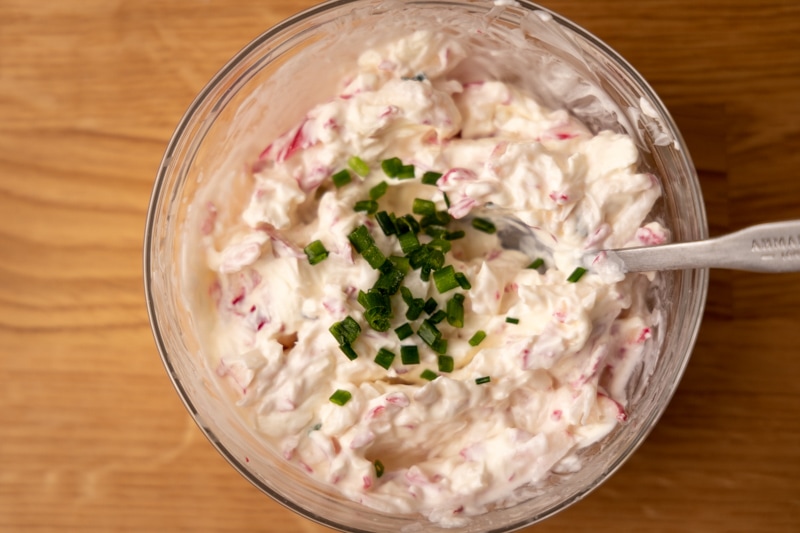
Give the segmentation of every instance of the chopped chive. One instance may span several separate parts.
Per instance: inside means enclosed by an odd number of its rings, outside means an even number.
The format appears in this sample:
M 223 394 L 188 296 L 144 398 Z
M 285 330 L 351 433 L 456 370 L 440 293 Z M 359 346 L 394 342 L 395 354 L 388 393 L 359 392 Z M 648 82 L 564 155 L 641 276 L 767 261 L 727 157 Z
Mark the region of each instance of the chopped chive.
M 483 218 L 475 217 L 477 218 L 473 218 L 471 223 L 474 228 L 485 233 L 492 234 L 496 232 L 496 226 L 490 220 Z
M 423 266 L 420 270 L 420 278 L 422 281 L 427 283 L 430 280 L 431 268 L 429 265 L 423 265 Z
M 418 329 L 417 334 L 425 343 L 432 347 L 441 337 L 441 333 L 438 329 L 433 323 L 426 319 L 422 323 Z
M 432 371 L 428 369 L 425 369 L 420 375 L 420 377 L 426 380 L 431 381 L 435 380 L 438 376 L 437 374 Z
M 401 361 L 403 365 L 419 364 L 420 360 L 419 351 L 418 347 L 415 345 L 404 345 L 400 347 Z
M 585 268 L 581 267 L 577 267 L 570 275 L 567 279 L 568 282 L 574 283 L 578 281 L 587 271 Z
M 435 239 L 445 239 L 448 233 L 446 229 L 438 227 L 433 226 L 429 226 L 425 228 L 425 234 L 429 235 Z
M 374 465 L 376 476 L 377 478 L 381 478 L 384 473 L 385 469 L 384 466 L 380 460 L 376 460 L 374 461 Z
M 434 352 L 438 354 L 443 354 L 447 353 L 448 349 L 448 343 L 447 339 L 441 338 L 434 343 L 431 347 Z
M 491 380 L 490 376 L 484 376 L 475 379 L 475 383 L 479 385 L 489 383 Z
M 432 201 L 418 198 L 414 198 L 412 206 L 412 211 L 414 214 L 425 215 L 430 215 L 436 213 L 436 204 Z
M 444 226 L 448 224 L 452 219 L 452 218 L 447 211 L 436 211 L 432 213 L 426 214 L 421 218 L 420 223 L 421 227 L 426 227 L 432 225 Z
M 365 319 L 372 329 L 380 332 L 387 331 L 390 327 L 391 309 L 387 314 L 387 308 L 382 308 L 374 307 L 376 308 L 371 308 L 365 311 L 364 315 Z
M 349 402 L 353 395 L 349 391 L 338 389 L 330 396 L 329 400 L 333 403 L 342 406 Z
M 384 234 L 388 236 L 397 233 L 397 229 L 395 225 L 394 221 L 390 215 L 385 211 L 381 211 L 376 213 L 376 219 Z
M 404 286 L 400 288 L 401 296 L 403 300 L 407 305 L 411 305 L 411 304 L 414 299 L 413 294 L 408 287 Z
M 433 277 L 434 283 L 439 293 L 444 293 L 455 288 L 460 286 L 460 285 L 455 275 L 455 271 L 453 265 L 449 265 L 438 270 L 433 273 Z
M 388 258 L 395 268 L 400 271 L 406 274 L 410 271 L 410 265 L 408 257 L 395 256 L 393 255 Z
M 391 262 L 388 258 L 384 260 L 384 262 L 378 267 L 377 271 L 378 270 L 383 274 L 387 274 L 393 270 L 395 269 L 395 267 L 392 261 Z
M 446 253 L 450 251 L 452 246 L 449 241 L 442 239 L 436 238 L 429 242 L 427 246 L 438 248 L 441 252 Z
M 421 181 L 422 184 L 431 185 L 436 185 L 439 179 L 441 178 L 442 174 L 437 172 L 432 171 L 428 171 L 423 174 Z
M 371 236 L 368 229 L 363 225 L 361 225 L 355 229 L 347 236 L 357 253 L 361 253 L 375 243 Z
M 374 360 L 375 363 L 384 368 L 388 370 L 390 368 L 395 357 L 395 354 L 389 350 L 385 348 L 381 348 L 378 352 Z
M 362 252 L 362 256 L 370 265 L 373 269 L 377 269 L 381 267 L 386 260 L 385 256 L 382 252 L 377 246 L 373 244 L 366 249 Z
M 449 209 L 451 205 L 450 202 L 449 198 L 446 193 L 443 193 L 443 199 L 446 206 Z
M 328 252 L 320 240 L 315 240 L 304 248 L 304 251 L 307 257 L 310 264 L 315 265 L 326 259 L 328 256 Z
M 530 269 L 537 269 L 544 265 L 544 261 L 542 258 L 538 258 L 533 261 L 533 262 L 529 264 L 527 268 Z
M 387 192 L 388 188 L 388 182 L 383 181 L 370 189 L 369 192 L 370 199 L 377 200 L 381 197 Z
M 409 337 L 413 334 L 413 329 L 409 323 L 405 323 L 394 330 L 400 340 L 403 340 Z
M 478 330 L 468 341 L 470 345 L 474 347 L 480 344 L 486 337 L 486 332 L 482 330 Z
M 329 330 L 340 345 L 351 344 L 356 340 L 361 330 L 359 325 L 352 317 L 348 316 L 341 321 L 337 322 L 330 326 Z
M 466 234 L 463 230 L 456 230 L 458 231 L 447 232 L 444 236 L 445 239 L 450 241 L 459 239 L 464 238 Z
M 419 239 L 415 233 L 409 231 L 398 236 L 398 240 L 402 249 L 403 253 L 408 254 L 420 247 Z
M 402 165 L 402 166 L 397 173 L 396 178 L 399 179 L 411 179 L 415 177 L 415 169 L 414 165 L 411 164 L 407 165 Z
M 387 308 L 391 306 L 389 295 L 386 294 L 373 288 L 366 292 L 360 290 L 357 299 L 357 300 L 364 308 L 366 310 L 374 308 Z
M 373 200 L 360 200 L 355 203 L 353 209 L 357 212 L 366 212 L 369 214 L 375 214 L 378 209 L 378 205 L 377 201 Z
M 447 303 L 446 310 L 447 320 L 450 325 L 460 328 L 464 326 L 464 307 L 463 303 L 465 298 L 463 294 L 455 294 Z
M 352 178 L 351 173 L 346 169 L 344 169 L 332 175 L 332 180 L 334 185 L 339 188 L 351 182 Z
M 348 166 L 357 174 L 362 177 L 366 177 L 370 172 L 369 166 L 359 156 L 353 156 L 348 159 Z
M 381 274 L 376 282 L 373 286 L 373 289 L 388 295 L 393 295 L 398 291 L 404 278 L 405 274 L 401 271 L 392 267 L 390 271 Z
M 454 367 L 454 361 L 453 357 L 445 355 L 439 355 L 437 359 L 438 367 L 439 371 L 449 373 L 453 371 Z
M 430 316 L 429 320 L 434 324 L 438 324 L 445 320 L 446 317 L 447 319 L 447 313 L 443 310 L 440 309 Z
M 429 297 L 427 301 L 424 302 L 424 308 L 423 308 L 426 313 L 426 314 L 431 315 L 436 309 L 438 305 L 438 303 L 433 297 Z
M 519 324 L 519 319 L 514 317 L 506 317 L 505 321 L 506 323 L 515 324 Z
M 424 300 L 421 298 L 415 298 L 412 302 L 408 303 L 408 309 L 405 315 L 406 319 L 411 320 L 416 320 L 422 313 L 424 309 Z
M 351 345 L 347 344 L 340 344 L 339 347 L 342 352 L 347 356 L 349 360 L 353 360 L 357 358 L 358 356 L 356 352 L 354 350 Z
M 409 214 L 405 214 L 402 218 L 408 225 L 411 231 L 413 231 L 415 234 L 419 232 L 421 228 L 420 224 L 413 215 Z
M 389 177 L 396 178 L 403 166 L 402 160 L 396 157 L 382 161 L 381 166 L 384 173 Z
M 465 290 L 470 290 L 472 286 L 471 285 L 467 278 L 464 274 L 460 272 L 455 272 L 455 278 L 461 288 Z

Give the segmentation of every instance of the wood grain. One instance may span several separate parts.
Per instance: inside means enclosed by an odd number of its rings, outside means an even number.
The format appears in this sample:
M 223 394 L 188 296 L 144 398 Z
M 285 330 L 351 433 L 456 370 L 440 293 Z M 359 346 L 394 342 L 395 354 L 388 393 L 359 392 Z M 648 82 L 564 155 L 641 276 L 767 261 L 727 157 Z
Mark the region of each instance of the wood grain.
M 309 0 L 60 0 L 0 0 L 0 425 L 0 531 L 329 531 L 291 513 L 250 486 L 207 443 L 184 409 L 165 374 L 150 334 L 142 290 L 141 252 L 145 213 L 156 169 L 173 128 L 196 93 L 225 61 L 265 28 L 312 4 Z M 665 416 L 639 451 L 612 479 L 577 505 L 536 527 L 535 531 L 681 532 L 800 531 L 800 274 L 760 275 L 714 271 L 705 320 L 691 364 Z M 800 4 L 792 0 L 653 0 L 552 0 L 543 2 L 601 37 L 643 73 L 675 115 L 697 164 L 706 196 L 712 235 L 759 222 L 800 217 Z

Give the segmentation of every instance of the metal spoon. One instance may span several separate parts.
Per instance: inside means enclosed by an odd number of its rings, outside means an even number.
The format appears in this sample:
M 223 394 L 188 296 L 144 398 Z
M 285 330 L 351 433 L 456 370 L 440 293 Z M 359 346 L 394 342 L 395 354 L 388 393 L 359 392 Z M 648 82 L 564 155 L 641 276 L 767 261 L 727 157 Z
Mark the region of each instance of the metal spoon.
M 617 266 L 624 272 L 630 272 L 706 268 L 720 268 L 759 272 L 800 272 L 800 219 L 751 226 L 733 233 L 706 240 L 622 249 L 589 251 L 584 254 L 582 262 L 588 269 L 599 256 L 605 256 L 607 261 Z M 503 246 L 508 249 L 517 249 L 532 258 L 552 259 L 552 253 L 556 243 L 553 237 L 540 229 L 531 227 L 504 210 L 493 207 L 487 207 L 471 214 L 471 218 L 479 217 L 491 220 L 497 228 L 497 234 Z

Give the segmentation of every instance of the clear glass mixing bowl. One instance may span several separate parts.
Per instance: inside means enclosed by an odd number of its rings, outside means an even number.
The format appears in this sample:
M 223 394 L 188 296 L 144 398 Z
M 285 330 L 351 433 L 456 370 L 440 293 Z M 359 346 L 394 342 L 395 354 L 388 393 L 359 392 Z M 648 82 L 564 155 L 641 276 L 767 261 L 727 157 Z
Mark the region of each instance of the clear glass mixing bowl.
M 643 78 L 623 59 L 590 33 L 556 14 L 526 1 L 505 5 L 480 0 L 432 1 L 337 0 L 319 5 L 270 29 L 244 48 L 208 83 L 186 112 L 172 137 L 157 175 L 146 224 L 144 270 L 146 297 L 154 336 L 166 368 L 183 402 L 213 445 L 245 478 L 286 507 L 322 524 L 345 531 L 440 531 L 420 516 L 388 515 L 351 502 L 299 471 L 266 446 L 237 410 L 231 397 L 207 366 L 199 333 L 204 326 L 192 311 L 204 294 L 204 281 L 191 274 L 190 262 L 200 260 L 192 251 L 191 224 L 201 208 L 195 204 L 200 192 L 224 184 L 217 193 L 235 195 L 245 184 L 224 182 L 229 169 L 253 160 L 265 143 L 298 122 L 308 108 L 329 98 L 362 50 L 418 28 L 469 34 L 488 52 L 483 67 L 496 77 L 524 85 L 550 107 L 566 108 L 594 130 L 611 129 L 633 135 L 643 155 L 643 170 L 652 172 L 662 180 L 664 196 L 652 215 L 668 228 L 674 241 L 707 238 L 707 224 L 698 180 L 682 138 L 664 106 Z M 629 418 L 602 441 L 582 451 L 585 467 L 570 476 L 551 475 L 542 485 L 528 489 L 521 503 L 476 517 L 465 526 L 447 531 L 509 531 L 537 522 L 578 501 L 612 474 L 638 447 L 664 411 L 689 359 L 701 320 L 707 289 L 707 270 L 663 273 L 652 301 L 662 309 L 663 320 L 652 341 L 661 351 L 642 365 L 630 389 Z

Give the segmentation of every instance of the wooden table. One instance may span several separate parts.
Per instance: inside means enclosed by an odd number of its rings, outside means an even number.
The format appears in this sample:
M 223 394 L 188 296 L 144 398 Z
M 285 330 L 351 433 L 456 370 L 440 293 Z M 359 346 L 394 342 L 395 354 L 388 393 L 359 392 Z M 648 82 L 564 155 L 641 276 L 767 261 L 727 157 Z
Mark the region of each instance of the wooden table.
M 251 487 L 213 450 L 185 411 L 164 371 L 150 333 L 142 288 L 141 255 L 145 213 L 155 173 L 172 130 L 195 94 L 228 58 L 264 29 L 312 3 L 308 0 L 0 0 L 0 449 L 0 531 L 329 531 L 289 512 Z M 800 531 L 800 274 L 762 275 L 714 271 L 703 329 L 688 371 L 664 418 L 639 451 L 611 480 L 579 504 L 537 527 L 534 531 L 661 532 Z M 800 5 L 794 0 L 564 0 L 543 2 L 600 36 L 643 73 L 676 116 L 699 168 L 707 199 L 712 235 L 760 222 L 800 217 Z

